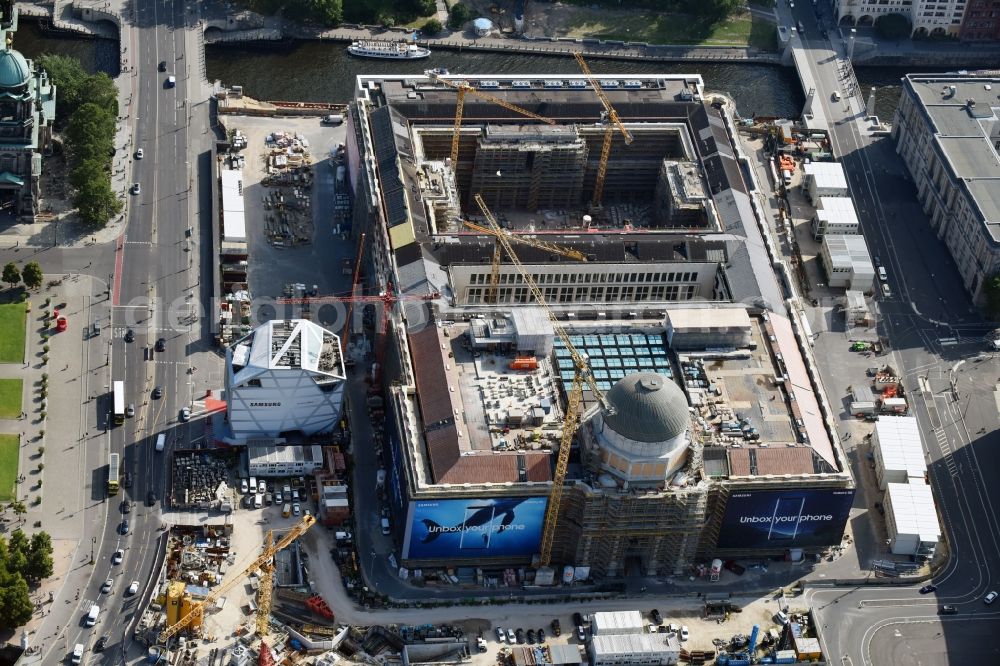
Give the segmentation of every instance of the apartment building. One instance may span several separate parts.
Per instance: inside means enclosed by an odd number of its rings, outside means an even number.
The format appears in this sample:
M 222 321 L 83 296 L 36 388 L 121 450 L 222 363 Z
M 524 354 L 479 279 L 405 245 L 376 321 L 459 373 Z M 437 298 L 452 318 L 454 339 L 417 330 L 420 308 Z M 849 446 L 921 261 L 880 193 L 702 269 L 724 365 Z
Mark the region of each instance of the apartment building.
M 944 242 L 956 264 L 965 286 L 976 302 L 983 302 L 982 286 L 987 279 L 1000 271 L 1000 123 L 997 116 L 1000 105 L 1000 78 L 952 74 L 909 75 L 903 79 L 903 89 L 892 132 L 899 153 L 913 178 L 921 205 L 930 218 L 931 227 Z
M 990 41 L 1000 39 L 1000 0 L 968 0 L 968 6 L 960 30 L 959 37 L 964 41 Z
M 872 25 L 882 16 L 894 13 L 900 13 L 911 21 L 913 37 L 948 35 L 958 36 L 966 10 L 968 0 L 949 0 L 945 1 L 925 0 L 837 0 L 834 5 L 839 24 L 849 26 L 854 25 L 863 26 Z

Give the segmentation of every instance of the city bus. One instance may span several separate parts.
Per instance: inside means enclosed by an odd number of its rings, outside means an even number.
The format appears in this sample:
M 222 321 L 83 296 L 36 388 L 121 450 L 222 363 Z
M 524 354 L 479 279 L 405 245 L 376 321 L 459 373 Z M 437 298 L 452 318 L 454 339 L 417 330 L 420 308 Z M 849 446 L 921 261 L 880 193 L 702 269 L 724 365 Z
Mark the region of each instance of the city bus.
M 126 413 L 125 398 L 124 381 L 113 381 L 113 388 L 114 410 L 114 423 L 119 426 L 125 422 Z
M 117 495 L 119 491 L 120 467 L 120 458 L 118 453 L 111 453 L 109 461 L 108 480 L 108 495 L 113 496 Z

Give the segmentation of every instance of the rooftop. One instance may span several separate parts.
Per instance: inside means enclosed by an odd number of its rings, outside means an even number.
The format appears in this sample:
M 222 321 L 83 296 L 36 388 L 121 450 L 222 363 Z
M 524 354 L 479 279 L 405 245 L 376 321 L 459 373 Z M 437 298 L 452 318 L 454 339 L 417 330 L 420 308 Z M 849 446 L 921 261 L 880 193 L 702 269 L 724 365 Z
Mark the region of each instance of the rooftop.
M 912 90 L 914 97 L 925 112 L 934 133 L 934 142 L 952 171 L 952 176 L 963 184 L 995 241 L 1000 241 L 1000 157 L 995 147 L 1000 121 L 1000 78 L 993 76 L 981 76 L 951 73 L 947 74 L 913 74 L 905 76 L 904 87 Z
M 250 439 L 247 444 L 248 462 L 253 465 L 299 463 L 305 463 L 312 462 L 319 466 L 323 464 L 322 449 L 321 445 L 293 446 L 271 444 L 273 443 L 259 444 Z
M 812 175 L 818 187 L 830 189 L 834 188 L 847 190 L 848 186 L 846 175 L 843 169 L 843 165 L 838 162 L 816 162 L 814 161 L 803 165 L 804 174 Z
M 887 503 L 891 506 L 897 534 L 915 534 L 924 542 L 935 543 L 940 539 L 942 532 L 934 502 L 931 487 L 922 481 L 918 483 L 888 483 L 886 487 Z
M 266 370 L 301 370 L 338 379 L 344 379 L 343 361 L 338 336 L 306 319 L 267 321 L 232 346 L 232 363 L 236 382 L 240 384 Z
M 825 235 L 822 242 L 828 249 L 832 269 L 852 270 L 856 274 L 874 274 L 874 269 L 866 241 L 861 234 L 845 234 L 843 235 Z
M 905 470 L 909 476 L 922 478 L 927 469 L 923 447 L 916 417 L 906 416 L 891 417 L 883 416 L 875 423 L 875 435 L 885 468 L 891 470 Z
M 821 197 L 818 205 L 816 209 L 816 215 L 818 219 L 830 225 L 858 225 L 859 221 L 853 201 L 850 197 Z

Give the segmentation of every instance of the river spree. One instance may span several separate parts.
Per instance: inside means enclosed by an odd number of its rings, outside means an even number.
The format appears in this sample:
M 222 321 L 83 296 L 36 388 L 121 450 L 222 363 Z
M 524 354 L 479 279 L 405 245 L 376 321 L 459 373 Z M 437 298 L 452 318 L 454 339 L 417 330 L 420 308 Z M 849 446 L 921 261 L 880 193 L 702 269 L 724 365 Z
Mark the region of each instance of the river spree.
M 246 94 L 260 99 L 326 102 L 347 102 L 352 96 L 357 74 L 419 73 L 430 67 L 444 67 L 457 74 L 579 73 L 575 60 L 567 57 L 437 50 L 427 61 L 395 62 L 359 59 L 347 55 L 342 43 L 307 42 L 290 49 L 276 50 L 256 45 L 243 47 L 209 46 L 206 54 L 208 77 L 228 85 L 242 85 Z M 644 63 L 594 59 L 591 64 L 595 73 L 700 73 L 709 91 L 725 91 L 734 98 L 742 115 L 797 117 L 801 110 L 804 96 L 793 68 L 737 63 Z M 78 58 L 89 71 L 117 72 L 117 45 L 107 40 L 92 40 L 41 32 L 31 20 L 21 20 L 13 45 L 31 59 L 47 52 Z M 873 85 L 877 87 L 876 114 L 890 121 L 900 93 L 899 79 L 907 72 L 902 69 L 877 67 L 856 69 L 860 85 L 865 92 Z

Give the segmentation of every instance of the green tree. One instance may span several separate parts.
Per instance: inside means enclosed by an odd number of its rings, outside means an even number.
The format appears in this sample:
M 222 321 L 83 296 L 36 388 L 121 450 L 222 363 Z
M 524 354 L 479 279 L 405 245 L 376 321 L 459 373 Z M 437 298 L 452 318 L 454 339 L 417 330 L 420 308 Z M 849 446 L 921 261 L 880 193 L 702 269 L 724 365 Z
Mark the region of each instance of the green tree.
M 717 20 L 722 20 L 743 7 L 744 3 L 740 0 L 688 0 L 686 5 L 688 13 Z
M 422 25 L 421 29 L 424 34 L 431 37 L 438 35 L 443 30 L 443 26 L 439 20 L 435 18 L 431 18 Z
M 896 40 L 908 38 L 912 31 L 912 26 L 910 21 L 907 17 L 900 13 L 890 13 L 878 17 L 874 24 L 875 31 L 881 37 L 888 40 Z
M 0 626 L 10 629 L 26 624 L 33 617 L 33 605 L 30 597 L 28 585 L 23 576 L 18 573 L 4 572 L 0 577 Z
M 78 210 L 82 223 L 90 229 L 96 229 L 103 228 L 111 218 L 119 214 L 122 209 L 122 203 L 111 187 L 110 178 L 105 174 L 101 179 L 91 182 L 85 187 L 78 189 L 74 200 L 74 204 Z
M 9 262 L 4 267 L 0 278 L 11 287 L 13 287 L 21 281 L 21 275 L 19 270 L 14 262 Z
M 9 508 L 23 521 L 23 515 L 27 513 L 27 508 L 25 504 L 21 500 L 17 500 L 10 503 Z M 4 552 L 4 557 L 6 557 L 6 549 Z
M 283 9 L 285 16 L 291 19 L 301 21 L 313 21 L 328 27 L 335 27 L 343 21 L 343 7 L 342 0 L 289 0 L 283 3 L 276 3 L 279 9 Z
M 31 536 L 29 553 L 27 559 L 27 567 L 24 575 L 27 580 L 36 583 L 51 576 L 53 572 L 53 561 L 52 557 L 53 549 L 50 536 L 44 532 L 37 532 Z
M 79 60 L 71 57 L 51 54 L 45 54 L 36 59 L 39 66 L 46 71 L 57 87 L 57 114 L 63 122 L 75 111 L 80 104 L 80 91 L 83 83 L 88 77 Z
M 104 164 L 109 164 L 114 148 L 113 140 L 116 120 L 114 115 L 97 104 L 93 103 L 85 103 L 76 111 L 70 119 L 66 129 L 66 135 L 72 156 L 75 163 L 90 160 L 94 160 Z
M 80 94 L 81 102 L 89 104 L 95 104 L 114 116 L 118 114 L 118 90 L 113 80 L 103 71 L 85 78 L 80 87 Z
M 43 273 L 40 266 L 37 262 L 33 261 L 26 264 L 23 271 L 22 277 L 25 284 L 29 289 L 37 289 L 41 286 L 43 279 Z
M 448 27 L 453 30 L 460 30 L 466 22 L 470 20 L 472 16 L 470 9 L 464 3 L 458 2 L 451 6 L 449 10 Z

